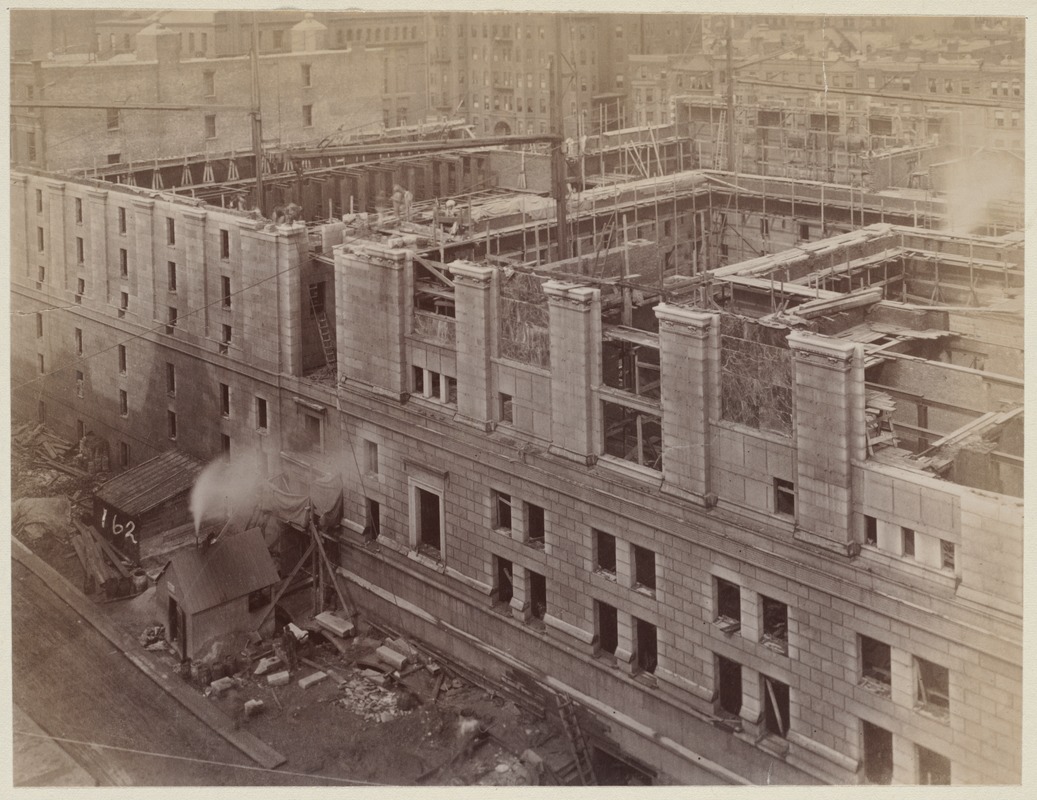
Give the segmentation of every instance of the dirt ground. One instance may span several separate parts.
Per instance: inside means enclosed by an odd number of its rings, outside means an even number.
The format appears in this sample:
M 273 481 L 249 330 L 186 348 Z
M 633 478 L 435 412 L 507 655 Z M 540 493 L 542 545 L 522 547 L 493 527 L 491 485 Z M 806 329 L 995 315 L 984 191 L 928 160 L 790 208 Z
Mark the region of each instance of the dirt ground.
M 185 669 L 182 677 L 240 725 L 286 756 L 291 770 L 386 785 L 523 785 L 537 782 L 536 771 L 521 764 L 519 756 L 530 747 L 554 764 L 569 758 L 564 737 L 548 722 L 485 689 L 471 685 L 422 653 L 412 656 L 412 666 L 392 674 L 387 666 L 372 671 L 375 650 L 385 642 L 384 634 L 360 618 L 355 638 L 346 640 L 343 654 L 313 631 L 297 654 L 311 664 L 301 663 L 284 686 L 273 687 L 253 672 L 259 659 L 271 653 L 270 642 L 248 642 L 244 635 L 223 650 L 234 658 L 236 668 L 230 676 L 233 686 L 221 693 L 194 679 Z M 12 453 L 13 497 L 75 496 L 89 497 L 93 481 L 41 467 L 25 454 Z M 35 537 L 15 534 L 35 553 L 81 590 L 84 586 L 84 572 L 71 544 L 71 530 Z M 93 596 L 117 626 L 137 639 L 149 626 L 161 625 L 152 586 L 135 598 L 113 601 Z M 179 658 L 160 645 L 149 654 L 172 671 L 181 672 Z M 304 689 L 297 683 L 319 669 L 329 671 L 329 677 Z M 262 709 L 251 717 L 245 714 L 246 701 L 262 700 Z M 443 677 L 437 693 L 437 666 Z

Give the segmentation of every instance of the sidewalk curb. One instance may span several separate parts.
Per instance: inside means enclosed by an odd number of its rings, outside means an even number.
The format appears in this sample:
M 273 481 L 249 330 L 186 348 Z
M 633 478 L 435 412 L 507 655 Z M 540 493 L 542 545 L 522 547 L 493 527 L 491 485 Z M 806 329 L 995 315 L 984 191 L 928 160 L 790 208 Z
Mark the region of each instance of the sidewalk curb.
M 287 758 L 250 733 L 235 729 L 235 722 L 193 691 L 164 672 L 141 651 L 137 642 L 119 630 L 80 592 L 55 570 L 34 554 L 21 542 L 12 536 L 12 557 L 44 581 L 53 592 L 122 652 L 126 658 L 195 716 L 245 755 L 269 770 L 286 763 Z

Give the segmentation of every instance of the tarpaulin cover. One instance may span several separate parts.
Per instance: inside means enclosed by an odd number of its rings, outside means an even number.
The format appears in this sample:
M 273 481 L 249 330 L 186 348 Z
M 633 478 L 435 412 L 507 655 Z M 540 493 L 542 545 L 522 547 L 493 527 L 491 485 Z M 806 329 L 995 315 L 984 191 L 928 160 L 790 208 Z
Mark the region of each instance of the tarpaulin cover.
M 308 509 L 312 507 L 315 523 L 322 531 L 338 526 L 342 517 L 343 505 L 341 478 L 337 475 L 329 475 L 314 479 L 309 486 L 309 495 L 292 493 L 279 488 L 280 481 L 271 481 L 268 492 L 264 496 L 263 510 L 271 512 L 279 519 L 292 524 L 299 528 L 305 528 L 308 521 Z

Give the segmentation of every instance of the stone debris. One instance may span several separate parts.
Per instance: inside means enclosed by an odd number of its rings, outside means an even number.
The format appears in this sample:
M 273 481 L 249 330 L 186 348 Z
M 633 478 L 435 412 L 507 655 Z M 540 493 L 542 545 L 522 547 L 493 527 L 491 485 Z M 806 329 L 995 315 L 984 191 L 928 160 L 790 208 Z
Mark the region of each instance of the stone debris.
M 390 665 L 396 670 L 402 670 L 408 663 L 408 657 L 387 646 L 384 645 L 377 648 L 376 653 L 379 659 Z
M 250 699 L 244 703 L 244 712 L 247 719 L 257 715 L 262 712 L 264 708 L 264 704 L 262 700 L 254 699 Z
M 290 678 L 290 673 L 287 671 L 283 671 L 274 673 L 267 676 L 267 683 L 271 686 L 279 686 L 288 685 Z
M 277 666 L 281 663 L 281 659 L 276 655 L 260 659 L 254 671 L 254 675 L 259 676 L 266 674 L 273 668 Z
M 313 685 L 322 681 L 328 677 L 327 672 L 319 671 L 299 679 L 298 684 L 301 689 L 306 689 Z
M 211 689 L 218 695 L 236 686 L 234 679 L 230 677 L 221 677 L 211 682 L 210 685 Z
M 353 623 L 349 620 L 341 617 L 331 612 L 322 612 L 313 619 L 322 629 L 332 634 L 341 638 L 347 638 L 355 635 L 355 629 Z
M 342 688 L 343 696 L 335 702 L 343 708 L 371 722 L 387 722 L 406 713 L 398 705 L 398 697 L 396 693 L 371 684 L 372 676 L 355 670 L 349 676 L 347 682 Z M 384 680 L 384 676 L 376 675 Z

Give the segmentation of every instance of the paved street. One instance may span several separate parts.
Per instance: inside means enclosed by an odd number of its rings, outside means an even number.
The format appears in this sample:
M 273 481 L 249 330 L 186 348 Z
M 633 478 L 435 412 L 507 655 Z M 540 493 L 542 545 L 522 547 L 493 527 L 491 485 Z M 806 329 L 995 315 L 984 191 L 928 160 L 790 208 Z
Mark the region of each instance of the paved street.
M 292 785 L 329 783 L 323 779 L 291 774 L 291 763 L 276 772 L 262 770 L 181 706 L 128 661 L 114 646 L 83 620 L 24 565 L 12 561 L 12 633 L 14 702 L 50 736 L 82 743 L 65 746 L 100 785 Z M 17 724 L 13 735 L 20 736 Z

